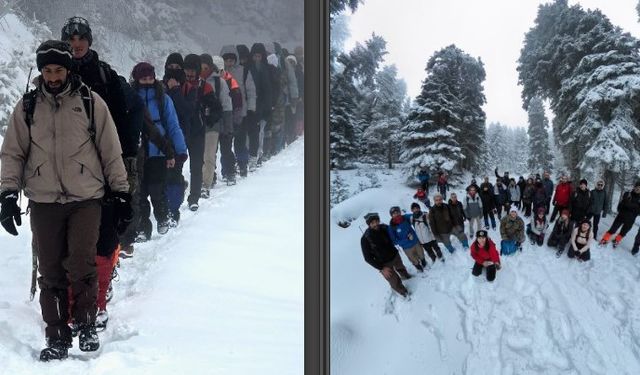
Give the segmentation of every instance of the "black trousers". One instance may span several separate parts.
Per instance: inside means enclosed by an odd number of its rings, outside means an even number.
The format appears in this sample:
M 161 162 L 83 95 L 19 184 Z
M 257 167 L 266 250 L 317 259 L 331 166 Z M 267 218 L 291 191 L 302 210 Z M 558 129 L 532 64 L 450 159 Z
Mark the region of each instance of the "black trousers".
M 235 176 L 235 171 L 236 159 L 232 149 L 233 141 L 233 134 L 220 134 L 219 138 L 220 146 L 221 157 L 222 173 L 223 176 Z
M 637 232 L 632 249 L 632 253 L 634 253 L 634 254 L 638 252 L 640 248 L 640 228 Z
M 551 235 L 548 240 L 547 242 L 547 246 L 556 248 L 557 250 L 564 251 L 568 242 L 568 240 L 560 241 L 560 239 L 559 238 L 552 235 Z
M 538 246 L 542 246 L 544 242 L 544 235 L 538 235 L 534 233 L 531 229 L 531 224 L 527 224 L 527 227 L 526 232 L 528 236 L 531 241 L 536 243 Z
M 140 188 L 139 204 L 140 220 L 138 224 L 138 232 L 142 232 L 149 238 L 152 231 L 152 224 L 150 220 L 151 208 L 153 204 L 153 214 L 158 224 L 166 222 L 168 218 L 168 210 L 167 197 L 165 193 L 165 186 L 167 170 L 165 157 L 154 157 L 146 160 L 144 167 L 143 179 Z M 151 206 L 149 202 L 149 196 L 151 200 Z
M 204 127 L 200 132 L 194 133 L 191 134 L 188 140 L 190 171 L 190 193 L 188 199 L 188 204 L 198 203 L 200 197 L 203 178 L 203 172 L 205 141 Z
M 523 206 L 525 213 L 525 217 L 530 217 L 532 212 L 532 202 L 530 201 L 523 200 Z
M 567 206 L 555 205 L 554 206 L 550 220 L 550 221 L 554 221 L 555 219 L 557 214 L 559 213 L 563 210 L 568 208 Z
M 569 258 L 579 258 L 583 260 L 584 261 L 586 261 L 590 260 L 590 250 L 585 251 L 584 253 L 580 253 L 574 250 L 572 245 L 570 246 L 567 254 Z
M 481 275 L 482 274 L 482 270 L 486 268 L 486 277 L 489 282 L 494 281 L 496 276 L 496 267 L 495 265 L 491 265 L 487 267 L 485 267 L 481 264 L 475 262 L 472 270 L 472 274 L 477 277 Z
M 422 244 L 422 246 L 432 261 L 435 262 L 436 258 L 441 259 L 443 256 L 441 251 L 436 240 L 432 241 L 424 244 Z
M 257 157 L 258 150 L 259 146 L 259 123 L 256 117 L 255 113 L 249 112 L 243 121 L 246 121 L 246 127 L 248 135 L 249 141 L 249 157 Z
M 593 230 L 594 238 L 597 238 L 599 222 L 601 218 L 601 214 L 594 214 L 593 217 Z
M 622 227 L 622 228 L 619 234 L 624 237 L 629 231 L 633 226 L 635 219 L 634 217 L 634 220 L 626 220 L 621 216 L 623 215 L 617 215 L 612 224 L 612 225 L 608 231 L 612 235 L 616 233 L 619 228 Z
M 247 123 L 248 123 L 245 116 L 239 124 L 235 124 L 234 129 L 234 150 L 236 159 L 238 166 L 242 169 L 246 169 L 248 161 L 249 155 L 247 146 L 248 132 Z

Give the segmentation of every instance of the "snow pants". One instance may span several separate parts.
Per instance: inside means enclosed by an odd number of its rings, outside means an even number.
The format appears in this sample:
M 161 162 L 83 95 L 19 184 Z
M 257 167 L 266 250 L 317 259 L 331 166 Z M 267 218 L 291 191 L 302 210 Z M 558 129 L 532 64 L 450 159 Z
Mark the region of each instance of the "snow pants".
M 257 125 L 258 131 L 258 148 L 256 154 L 256 158 L 261 158 L 264 153 L 265 149 L 269 147 L 270 139 L 266 138 L 265 139 L 267 125 L 267 121 L 265 120 L 260 120 Z M 266 142 L 267 144 L 264 143 Z
M 491 228 L 494 229 L 496 228 L 496 223 L 493 211 L 491 210 L 487 211 L 484 211 L 483 213 L 485 228 L 488 228 L 489 226 L 489 218 L 491 222 Z
M 476 217 L 469 218 L 469 222 L 470 238 L 474 237 L 476 232 L 480 230 L 481 230 L 482 226 L 481 222 L 482 216 L 478 216 Z
M 236 172 L 236 159 L 232 149 L 233 141 L 233 134 L 220 134 L 219 140 L 220 142 L 221 159 L 222 173 L 223 177 L 235 176 Z
M 421 261 L 425 259 L 423 247 L 418 243 L 417 242 L 414 246 L 408 249 L 403 249 L 406 255 L 414 266 L 419 266 L 421 265 Z
M 133 220 L 127 228 L 125 232 L 120 236 L 120 241 L 124 248 L 134 242 L 136 236 L 136 232 L 140 218 L 139 205 L 139 192 L 141 177 L 138 172 L 143 170 L 143 157 L 142 148 L 140 148 L 139 155 L 135 158 L 127 158 L 124 160 L 125 168 L 127 172 L 127 177 L 129 185 L 129 192 L 131 195 L 131 205 L 133 213 Z
M 258 151 L 259 147 L 259 134 L 260 128 L 258 119 L 256 117 L 255 113 L 249 112 L 245 118 L 249 144 L 249 157 L 253 157 L 257 158 Z
M 204 157 L 204 163 L 202 169 L 203 182 L 202 183 L 202 188 L 209 189 L 213 188 L 214 176 L 216 172 L 216 166 L 218 146 L 219 136 L 219 132 L 211 130 L 207 130 L 205 134 Z
M 532 202 L 528 200 L 523 200 L 523 209 L 525 213 L 524 217 L 530 217 L 532 212 Z
M 204 160 L 205 138 L 204 129 L 199 132 L 192 132 L 189 137 L 187 147 L 188 145 L 190 168 L 190 192 L 187 199 L 189 204 L 198 203 L 201 193 L 201 189 L 203 181 L 203 168 Z
M 236 159 L 238 166 L 242 169 L 246 169 L 248 161 L 249 155 L 247 146 L 248 130 L 248 122 L 247 117 L 244 117 L 240 123 L 235 125 L 234 130 L 234 150 Z
M 551 247 L 555 248 L 560 251 L 564 251 L 566 247 L 566 246 L 569 242 L 569 238 L 565 239 L 561 239 L 556 236 L 553 236 L 553 233 L 548 239 L 547 244 L 550 248 Z
M 554 207 L 551 216 L 550 221 L 553 222 L 558 214 L 559 213 L 563 211 L 561 210 L 568 209 L 570 208 L 567 206 L 558 205 L 554 205 Z
M 590 260 L 590 250 L 584 251 L 586 252 L 581 253 L 573 249 L 573 246 L 570 246 L 567 254 L 569 258 L 577 258 L 586 261 Z
M 531 241 L 535 243 L 539 246 L 542 246 L 544 242 L 544 233 L 543 233 L 539 235 L 535 233 L 531 230 L 531 224 L 527 224 L 526 233 Z
M 632 249 L 632 254 L 633 254 L 637 253 L 640 249 L 640 228 L 637 232 Z
M 165 188 L 165 193 L 167 197 L 168 210 L 174 220 L 179 221 L 180 213 L 179 209 L 184 201 L 186 186 L 186 181 L 182 173 L 183 164 L 177 162 L 174 168 L 167 169 Z
M 167 198 L 165 192 L 166 170 L 166 157 L 154 157 L 146 160 L 144 166 L 143 179 L 140 188 L 139 204 L 140 218 L 138 225 L 138 232 L 145 234 L 147 238 L 150 238 L 152 231 L 152 224 L 150 220 L 151 208 L 153 204 L 153 214 L 158 224 L 166 222 L 168 218 Z M 149 197 L 151 200 L 151 206 L 149 202 Z
M 427 254 L 433 262 L 436 262 L 436 257 L 441 260 L 443 256 L 441 251 L 436 240 L 435 240 L 424 244 L 422 244 L 423 249 L 425 250 Z
M 498 220 L 502 219 L 501 218 L 503 206 L 502 204 L 497 204 L 496 202 L 496 215 Z
M 619 234 L 623 237 L 630 231 L 633 226 L 635 219 L 631 220 L 626 220 L 619 213 L 614 220 L 610 228 L 607 232 L 611 234 L 615 234 L 621 226 L 622 228 Z
M 474 265 L 472 270 L 472 274 L 477 277 L 481 275 L 483 269 L 486 269 L 486 277 L 489 282 L 491 282 L 495 280 L 496 274 L 496 267 L 495 265 L 491 265 L 487 267 L 485 267 L 481 264 L 474 262 Z
M 391 261 L 382 265 L 385 267 L 389 267 L 392 271 L 390 277 L 387 277 L 380 271 L 385 279 L 390 285 L 393 290 L 402 295 L 407 294 L 407 290 L 400 279 L 408 279 L 410 276 L 402 262 L 400 255 L 396 254 L 395 258 Z
M 38 203 L 30 201 L 29 205 L 31 212 L 30 218 L 34 244 L 36 245 L 40 276 L 38 280 L 41 291 L 39 299 L 43 319 L 46 324 L 45 335 L 48 341 L 57 340 L 71 342 L 71 332 L 67 323 L 69 319 L 69 302 L 68 287 L 72 286 L 74 303 L 70 315 L 79 324 L 94 324 L 96 315 L 96 303 L 98 288 L 98 283 L 95 260 L 96 256 L 96 244 L 98 240 L 101 211 L 100 199 L 62 204 L 56 203 Z
M 592 225 L 594 238 L 597 238 L 598 230 L 599 223 L 601 218 L 601 214 L 593 214 L 592 219 L 593 219 L 592 223 L 594 224 Z

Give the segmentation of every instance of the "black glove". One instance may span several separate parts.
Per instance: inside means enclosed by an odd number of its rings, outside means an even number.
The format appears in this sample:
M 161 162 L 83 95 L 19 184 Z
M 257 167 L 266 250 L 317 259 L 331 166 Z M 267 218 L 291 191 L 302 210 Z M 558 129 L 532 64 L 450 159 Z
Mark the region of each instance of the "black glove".
M 9 233 L 17 237 L 18 233 L 15 225 L 21 226 L 20 208 L 17 204 L 18 196 L 18 191 L 5 191 L 0 194 L 0 222 L 3 228 Z
M 133 210 L 131 204 L 131 195 L 127 192 L 114 192 L 111 194 L 114 200 L 116 221 L 117 222 L 116 227 L 117 232 L 120 236 L 125 232 L 128 226 L 133 220 Z

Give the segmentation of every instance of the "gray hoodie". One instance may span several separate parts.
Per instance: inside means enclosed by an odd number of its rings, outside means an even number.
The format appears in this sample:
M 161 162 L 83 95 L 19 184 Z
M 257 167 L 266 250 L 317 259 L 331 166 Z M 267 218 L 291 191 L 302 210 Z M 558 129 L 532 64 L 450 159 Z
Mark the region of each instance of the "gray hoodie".
M 244 81 L 244 67 L 240 65 L 237 51 L 235 45 L 224 45 L 220 52 L 220 56 L 224 56 L 224 54 L 234 54 L 236 57 L 236 65 L 231 69 L 227 70 L 234 78 L 238 82 L 243 98 L 242 117 L 246 116 L 247 111 L 256 111 L 256 99 L 257 95 L 254 81 L 250 71 L 247 75 L 246 82 Z

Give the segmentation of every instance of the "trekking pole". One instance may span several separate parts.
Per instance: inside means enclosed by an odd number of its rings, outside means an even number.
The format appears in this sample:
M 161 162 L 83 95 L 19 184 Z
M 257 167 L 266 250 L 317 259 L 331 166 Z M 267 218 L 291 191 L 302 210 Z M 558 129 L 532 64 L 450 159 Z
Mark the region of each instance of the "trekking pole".
M 359 230 L 360 228 L 361 233 L 365 234 L 364 233 L 364 232 L 361 226 L 362 225 L 358 225 Z

